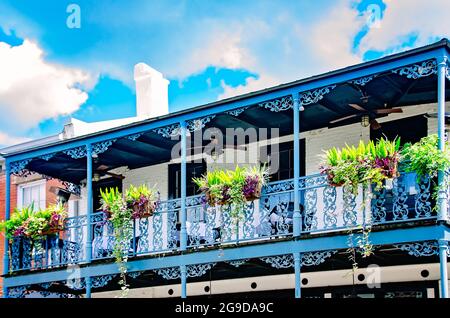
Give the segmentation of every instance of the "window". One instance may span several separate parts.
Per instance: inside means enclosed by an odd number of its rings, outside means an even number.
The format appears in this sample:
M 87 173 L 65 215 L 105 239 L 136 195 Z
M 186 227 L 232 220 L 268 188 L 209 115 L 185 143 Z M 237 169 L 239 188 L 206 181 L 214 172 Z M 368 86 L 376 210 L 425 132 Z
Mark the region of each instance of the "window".
M 267 162 L 269 157 L 273 168 L 274 167 L 278 166 L 277 170 L 272 172 L 270 176 L 270 182 L 284 180 L 293 178 L 294 174 L 294 161 L 293 140 L 288 142 L 280 143 L 278 146 L 278 152 L 274 153 L 269 145 L 268 148 L 260 148 L 265 152 L 261 151 L 260 159 L 262 163 Z M 300 176 L 305 176 L 305 139 L 300 139 Z M 267 154 L 268 158 L 263 156 L 262 154 Z
M 204 161 L 200 163 L 187 163 L 186 168 L 186 179 L 187 183 L 186 190 L 186 196 L 191 196 L 199 194 L 198 188 L 192 180 L 192 178 L 199 177 L 206 172 L 206 164 Z M 181 164 L 170 164 L 169 167 L 169 198 L 172 199 L 181 197 Z
M 46 184 L 45 180 L 39 180 L 39 181 L 23 184 L 18 186 L 18 199 L 17 206 L 20 208 L 30 206 L 32 203 L 34 206 L 34 210 L 44 209 L 46 206 Z

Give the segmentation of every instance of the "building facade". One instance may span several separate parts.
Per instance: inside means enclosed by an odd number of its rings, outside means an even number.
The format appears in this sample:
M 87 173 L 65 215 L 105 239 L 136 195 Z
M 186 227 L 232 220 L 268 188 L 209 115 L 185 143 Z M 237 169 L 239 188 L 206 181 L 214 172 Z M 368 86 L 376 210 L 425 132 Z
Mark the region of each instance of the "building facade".
M 415 175 L 403 173 L 381 191 L 373 190 L 369 199 L 360 188 L 356 194 L 344 188 L 330 186 L 325 176 L 319 174 L 320 156 L 327 148 L 377 139 L 384 135 L 391 139 L 399 136 L 403 142 L 414 142 L 427 135 L 438 134 L 442 148 L 445 143 L 449 43 L 444 40 L 432 45 L 264 90 L 171 114 L 163 115 L 26 149 L 4 152 L 6 177 L 5 199 L 14 195 L 8 180 L 34 172 L 62 185 L 72 194 L 65 231 L 55 238 L 34 242 L 20 239 L 5 245 L 4 292 L 9 297 L 61 296 L 66 297 L 109 297 L 118 294 L 119 269 L 112 256 L 114 243 L 113 228 L 100 209 L 99 190 L 115 186 L 123 190 L 131 184 L 155 185 L 161 193 L 161 204 L 153 216 L 133 222 L 133 235 L 130 241 L 127 277 L 132 297 L 174 297 L 228 295 L 290 297 L 448 297 L 447 257 L 448 245 L 448 197 L 443 185 L 435 198 L 429 178 L 418 180 Z M 259 200 L 245 206 L 242 218 L 232 219 L 230 207 L 209 207 L 191 179 L 208 171 L 230 167 L 237 164 L 267 163 L 273 168 L 270 181 Z M 372 227 L 369 240 L 376 250 L 372 256 L 363 258 L 358 254 L 362 228 Z M 232 142 L 221 142 L 220 137 L 231 135 Z M 354 268 L 348 258 L 353 254 L 358 267 Z M 442 172 L 438 182 L 444 185 Z

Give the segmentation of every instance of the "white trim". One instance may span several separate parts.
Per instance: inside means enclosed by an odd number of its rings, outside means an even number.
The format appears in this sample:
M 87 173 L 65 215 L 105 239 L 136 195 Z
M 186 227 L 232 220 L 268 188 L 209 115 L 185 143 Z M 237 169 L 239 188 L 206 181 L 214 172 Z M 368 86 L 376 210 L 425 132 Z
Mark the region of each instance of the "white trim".
M 23 208 L 23 191 L 24 189 L 33 187 L 38 186 L 44 186 L 43 197 L 45 203 L 47 198 L 46 193 L 46 182 L 45 178 L 40 180 L 34 181 L 26 183 L 21 184 L 17 186 L 17 205 L 18 209 Z

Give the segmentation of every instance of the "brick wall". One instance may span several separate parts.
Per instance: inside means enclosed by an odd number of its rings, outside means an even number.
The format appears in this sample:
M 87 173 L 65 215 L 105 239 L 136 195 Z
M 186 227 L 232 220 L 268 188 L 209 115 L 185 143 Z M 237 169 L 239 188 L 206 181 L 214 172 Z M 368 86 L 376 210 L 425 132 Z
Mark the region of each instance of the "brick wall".
M 0 220 L 5 220 L 5 183 L 6 179 L 4 174 L 0 174 Z M 13 180 L 11 180 L 10 208 L 11 213 L 16 206 L 17 200 L 17 187 L 13 184 Z M 3 265 L 4 245 L 4 241 L 5 239 L 2 233 L 0 236 L 0 273 L 3 274 Z M 0 295 L 2 295 L 2 283 L 3 281 L 0 277 Z

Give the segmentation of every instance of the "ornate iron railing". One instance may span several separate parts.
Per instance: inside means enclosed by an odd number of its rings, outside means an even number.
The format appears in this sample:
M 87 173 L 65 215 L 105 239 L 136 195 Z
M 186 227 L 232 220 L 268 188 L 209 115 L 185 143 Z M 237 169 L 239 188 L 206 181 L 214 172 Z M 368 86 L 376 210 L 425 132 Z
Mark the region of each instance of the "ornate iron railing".
M 11 262 L 10 267 L 12 271 L 50 268 L 63 265 L 76 264 L 85 261 L 87 216 L 80 216 L 78 217 L 72 217 L 67 219 L 65 229 L 59 236 L 55 235 L 50 235 L 36 241 L 26 237 L 18 237 L 11 240 L 10 247 Z
M 429 178 L 418 180 L 416 175 L 412 173 L 403 173 L 399 177 L 387 181 L 381 189 L 377 189 L 373 186 L 369 189 L 364 189 L 361 185 L 356 192 L 347 187 L 333 187 L 328 185 L 325 176 L 310 176 L 301 179 L 300 194 L 303 211 L 303 218 L 302 231 L 310 233 L 358 228 L 364 225 L 375 225 L 436 218 L 436 214 L 433 210 L 435 203 L 432 193 L 431 182 Z
M 302 220 L 301 232 L 311 234 L 360 228 L 363 224 L 380 225 L 391 223 L 432 219 L 436 217 L 432 183 L 428 178 L 423 178 L 419 182 L 414 174 L 404 174 L 388 182 L 382 190 L 358 188 L 357 193 L 346 187 L 330 187 L 325 176 L 317 174 L 299 178 L 300 211 Z M 264 188 L 260 199 L 240 206 L 208 206 L 202 195 L 193 196 L 186 198 L 186 210 L 187 248 L 195 248 L 293 236 L 294 194 L 294 179 L 270 183 Z M 71 264 L 81 263 L 86 260 L 87 216 L 67 218 L 65 231 L 60 234 L 34 241 L 26 238 L 17 238 L 11 241 L 10 247 L 11 261 L 10 267 L 11 271 L 42 269 Z M 156 212 L 149 218 L 132 221 L 133 234 L 129 246 L 129 256 L 134 256 L 163 253 L 179 249 L 180 245 L 180 230 L 179 215 L 181 208 L 181 199 L 162 201 Z M 113 227 L 102 212 L 92 214 L 89 224 L 92 230 L 92 261 L 113 257 L 114 242 Z

